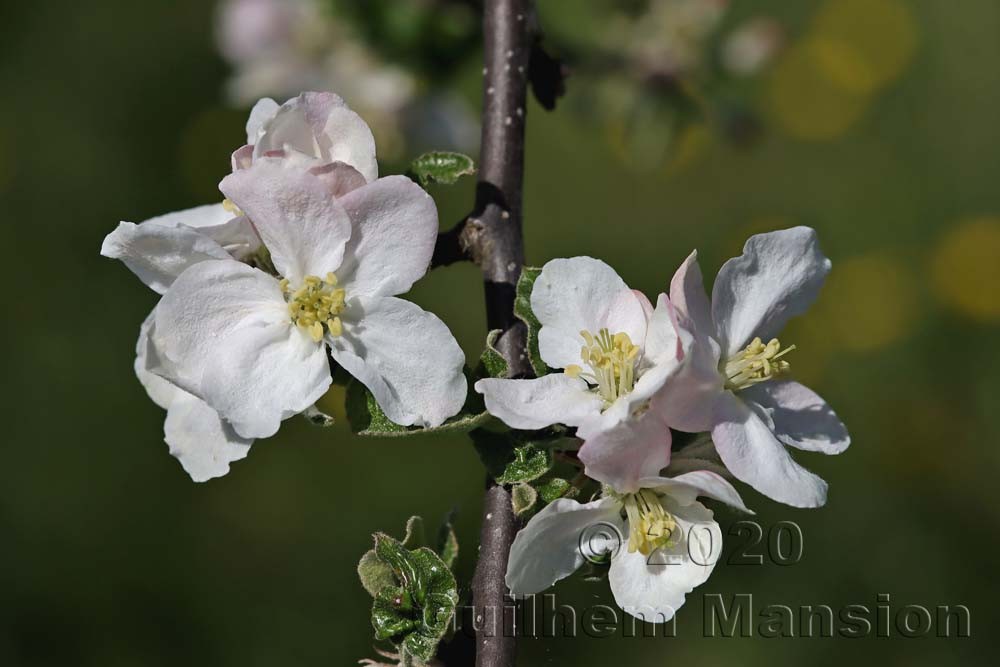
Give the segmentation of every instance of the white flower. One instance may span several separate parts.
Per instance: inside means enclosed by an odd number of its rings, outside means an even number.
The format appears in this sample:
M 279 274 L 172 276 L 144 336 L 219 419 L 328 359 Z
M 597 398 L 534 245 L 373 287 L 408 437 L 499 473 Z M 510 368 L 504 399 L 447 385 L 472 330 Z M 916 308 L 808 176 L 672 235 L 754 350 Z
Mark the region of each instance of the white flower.
M 411 180 L 396 175 L 365 184 L 354 169 L 340 162 L 306 169 L 301 162 L 263 155 L 225 179 L 219 189 L 254 223 L 278 276 L 227 258 L 189 266 L 176 280 L 155 309 L 150 340 L 160 363 L 155 372 L 205 401 L 244 438 L 268 437 L 277 431 L 281 421 L 308 408 L 328 389 L 331 380 L 326 351 L 369 388 L 388 417 L 400 425 L 438 425 L 461 408 L 466 393 L 462 352 L 444 324 L 434 316 L 393 296 L 407 291 L 429 266 L 439 224 L 433 200 Z
M 147 285 L 159 294 L 165 293 L 184 270 L 199 262 L 223 259 L 254 261 L 260 248 L 260 240 L 247 219 L 221 204 L 214 204 L 160 216 L 138 224 L 122 222 L 103 242 L 101 254 L 121 261 Z M 153 320 L 151 314 L 142 325 L 136 348 L 135 372 L 152 400 L 167 411 L 164 434 L 170 453 L 175 456 L 194 481 L 203 481 L 226 474 L 230 463 L 246 456 L 253 441 L 239 436 L 204 402 L 151 372 L 152 361 L 149 353 L 148 332 Z
M 833 411 L 819 396 L 799 383 L 781 378 L 789 367 L 789 353 L 794 349 L 775 338 L 789 319 L 804 312 L 817 295 L 831 264 L 819 249 L 814 229 L 799 227 L 752 237 L 747 241 L 742 255 L 725 262 L 716 279 L 709 304 L 695 253 L 688 257 L 672 279 L 670 297 L 680 316 L 682 326 L 693 333 L 694 341 L 683 370 L 652 400 L 652 407 L 672 428 L 691 432 L 710 431 L 721 459 L 733 475 L 773 499 L 798 507 L 816 507 L 826 503 L 827 483 L 795 462 L 785 446 L 836 455 L 850 445 L 849 433 Z
M 269 98 L 260 99 L 252 109 L 246 126 L 247 144 L 233 154 L 233 171 L 250 166 L 253 160 L 265 156 L 282 155 L 312 161 L 314 166 L 319 164 L 342 163 L 351 167 L 363 177 L 363 182 L 371 182 L 378 178 L 375 143 L 371 130 L 362 118 L 348 107 L 338 95 L 325 92 L 305 92 L 281 105 Z M 341 186 L 345 191 L 361 185 L 348 179 Z
M 678 368 L 683 357 L 683 343 L 673 321 L 672 308 L 665 295 L 661 295 L 655 310 L 644 295 L 629 288 L 610 266 L 588 256 L 548 261 L 535 281 L 530 304 L 541 325 L 538 338 L 540 356 L 548 366 L 564 371 L 529 380 L 483 379 L 474 388 L 484 395 L 487 410 L 513 428 L 532 430 L 558 423 L 578 427 L 580 436 L 586 438 L 632 417 Z M 669 453 L 669 432 L 665 447 Z
M 706 495 L 749 513 L 736 490 L 720 476 L 706 471 L 696 471 L 670 478 L 653 477 L 642 479 L 634 492 L 620 493 L 606 488 L 604 498 L 584 504 L 568 499 L 557 499 L 532 518 L 516 536 L 511 548 L 505 582 L 515 596 L 538 593 L 571 574 L 588 560 L 596 560 L 604 550 L 611 554 L 609 582 L 617 604 L 628 613 L 649 622 L 664 622 L 672 618 L 683 603 L 686 595 L 709 577 L 722 551 L 722 534 L 710 511 L 695 499 Z

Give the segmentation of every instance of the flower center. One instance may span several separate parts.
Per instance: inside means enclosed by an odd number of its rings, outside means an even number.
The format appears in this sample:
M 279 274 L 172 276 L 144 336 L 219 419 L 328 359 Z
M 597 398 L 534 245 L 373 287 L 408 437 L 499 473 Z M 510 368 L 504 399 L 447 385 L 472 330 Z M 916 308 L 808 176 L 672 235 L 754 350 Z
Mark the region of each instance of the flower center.
M 345 289 L 337 287 L 337 279 L 334 273 L 329 272 L 324 279 L 311 275 L 305 277 L 301 286 L 295 290 L 291 290 L 288 280 L 283 278 L 280 282 L 280 287 L 285 296 L 292 322 L 307 331 L 315 342 L 320 342 L 326 332 L 335 337 L 340 336 L 343 329 L 341 319 L 337 316 L 345 309 Z
M 788 371 L 790 363 L 780 358 L 795 349 L 794 345 L 782 349 L 778 339 L 772 339 L 765 345 L 760 338 L 756 337 L 746 348 L 726 361 L 723 372 L 726 378 L 725 388 L 734 391 L 745 389 L 753 385 L 770 379 Z
M 657 494 L 649 489 L 643 489 L 637 492 L 624 496 L 623 501 L 629 524 L 630 535 L 628 545 L 628 553 L 639 552 L 646 556 L 664 545 L 674 546 L 677 540 L 671 540 L 678 525 L 672 515 L 665 510 Z
M 587 331 L 579 332 L 586 344 L 581 348 L 581 359 L 591 372 L 585 372 L 581 366 L 572 364 L 565 368 L 565 373 L 571 377 L 582 377 L 595 387 L 608 406 L 618 398 L 630 392 L 634 388 L 637 362 L 641 349 L 633 344 L 628 334 L 621 332 L 612 335 L 606 327 L 598 331 L 596 336 Z

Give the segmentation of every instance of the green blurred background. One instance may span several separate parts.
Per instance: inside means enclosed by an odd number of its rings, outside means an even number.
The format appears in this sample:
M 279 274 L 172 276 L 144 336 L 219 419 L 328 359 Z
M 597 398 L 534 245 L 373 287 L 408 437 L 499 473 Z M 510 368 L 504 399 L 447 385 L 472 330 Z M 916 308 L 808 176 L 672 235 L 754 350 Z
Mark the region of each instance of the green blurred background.
M 628 283 L 652 295 L 665 289 L 675 267 L 696 246 L 707 277 L 754 232 L 799 224 L 815 226 L 835 268 L 814 310 L 782 336 L 797 345 L 793 371 L 828 399 L 851 429 L 854 445 L 842 456 L 802 455 L 799 460 L 831 482 L 830 504 L 815 512 L 783 508 L 743 488 L 763 527 L 788 519 L 802 525 L 805 555 L 798 565 L 721 566 L 680 612 L 675 639 L 524 640 L 520 664 L 802 664 L 993 664 L 997 649 L 994 601 L 1000 507 L 995 497 L 1000 427 L 1000 123 L 1000 5 L 993 0 L 762 0 L 733 3 L 732 17 L 764 11 L 786 24 L 788 46 L 748 93 L 764 129 L 750 149 L 733 146 L 702 126 L 688 132 L 682 150 L 652 167 L 623 151 L 616 120 L 580 117 L 573 83 L 556 113 L 529 108 L 525 236 L 529 262 L 590 253 L 617 267 Z M 409 514 L 435 519 L 457 508 L 461 576 L 466 583 L 474 566 L 483 475 L 474 451 L 463 437 L 385 441 L 360 440 L 341 425 L 322 431 L 294 418 L 223 479 L 193 485 L 162 444 L 162 412 L 148 400 L 132 373 L 135 337 L 156 298 L 120 264 L 98 257 L 101 240 L 118 223 L 216 200 L 230 151 L 239 145 L 246 111 L 230 108 L 221 94 L 228 71 L 212 44 L 213 4 L 201 0 L 72 2 L 5 2 L 0 13 L 0 200 L 6 280 L 12 291 L 5 318 L 3 478 L 0 499 L 0 665 L 345 665 L 372 654 L 368 598 L 353 572 L 375 529 L 398 533 Z M 702 637 L 703 593 L 752 593 L 756 604 L 876 606 L 876 594 L 890 593 L 892 606 L 962 604 L 971 609 L 972 638 L 732 639 Z M 447 321 L 471 358 L 486 334 L 478 270 L 465 265 L 435 270 L 411 294 Z M 571 0 L 539 0 L 542 21 L 555 37 L 601 30 L 597 7 Z M 562 602 L 612 604 L 607 587 L 574 579 L 555 587 Z M 435 192 L 444 224 L 459 219 L 472 199 L 471 182 Z M 479 65 L 472 59 L 454 80 L 455 91 L 478 109 Z M 719 512 L 724 530 L 738 517 Z M 324 404 L 338 412 L 336 392 Z

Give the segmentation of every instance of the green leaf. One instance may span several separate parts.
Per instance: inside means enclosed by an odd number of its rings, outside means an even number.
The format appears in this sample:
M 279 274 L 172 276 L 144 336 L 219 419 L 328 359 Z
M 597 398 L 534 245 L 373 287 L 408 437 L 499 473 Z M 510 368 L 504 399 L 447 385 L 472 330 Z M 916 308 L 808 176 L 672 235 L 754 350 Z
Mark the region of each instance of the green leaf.
M 566 480 L 562 478 L 552 478 L 537 486 L 536 488 L 544 504 L 550 503 L 559 498 L 575 496 L 578 490 Z
M 480 407 L 480 396 L 473 392 L 462 411 L 439 426 L 426 428 L 402 426 L 391 421 L 384 413 L 371 393 L 361 382 L 354 380 L 348 385 L 345 403 L 346 412 L 353 431 L 359 435 L 371 437 L 397 437 L 454 432 L 467 432 L 480 427 L 493 418 Z
M 526 324 L 528 335 L 527 345 L 529 361 L 536 376 L 540 377 L 549 373 L 550 369 L 540 357 L 538 343 L 538 335 L 541 325 L 531 308 L 531 294 L 535 280 L 541 272 L 541 268 L 531 267 L 523 267 L 517 284 L 514 308 L 514 314 Z
M 437 551 L 443 561 L 449 568 L 453 570 L 458 556 L 459 548 L 457 537 L 453 526 L 454 510 L 445 517 L 438 533 L 437 543 L 438 547 Z
M 433 183 L 438 183 L 446 185 L 454 184 L 461 176 L 476 174 L 474 162 L 469 156 L 457 152 L 439 151 L 425 153 L 414 160 L 410 165 L 409 172 L 423 187 Z
M 422 517 L 414 515 L 407 520 L 405 531 L 405 535 L 402 541 L 402 545 L 409 549 L 415 549 L 426 545 L 424 523 Z
M 493 330 L 488 333 L 484 350 L 480 358 L 480 362 L 474 374 L 476 379 L 487 378 L 508 378 L 509 366 L 506 360 L 494 346 L 497 339 L 502 332 L 499 330 Z
M 535 505 L 538 499 L 538 494 L 534 487 L 526 483 L 518 483 L 511 489 L 511 499 L 513 512 L 517 516 L 521 516 L 531 511 Z
M 497 433 L 480 429 L 470 433 L 473 444 L 488 474 L 495 479 L 503 475 L 508 464 L 514 460 L 514 449 L 510 435 L 506 433 Z
M 360 560 L 357 569 L 361 584 L 372 597 L 376 597 L 381 590 L 395 585 L 395 579 L 389 566 L 380 560 L 373 549 L 365 553 Z
M 372 610 L 372 621 L 376 639 L 394 641 L 404 655 L 409 655 L 421 662 L 427 662 L 433 657 L 438 643 L 447 631 L 458 601 L 457 583 L 449 568 L 440 557 L 428 548 L 407 549 L 403 543 L 378 532 L 375 536 L 374 556 L 390 568 L 394 581 L 376 592 Z
M 531 481 L 539 478 L 549 471 L 553 464 L 552 453 L 546 449 L 540 449 L 531 443 L 514 448 L 514 459 L 506 465 L 502 474 L 495 479 L 498 484 L 511 484 Z

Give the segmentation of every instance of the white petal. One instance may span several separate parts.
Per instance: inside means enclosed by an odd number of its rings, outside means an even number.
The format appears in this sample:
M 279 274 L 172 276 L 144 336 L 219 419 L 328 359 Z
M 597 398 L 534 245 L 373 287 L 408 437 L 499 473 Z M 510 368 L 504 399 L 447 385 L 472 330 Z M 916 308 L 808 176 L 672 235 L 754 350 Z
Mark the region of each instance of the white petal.
M 438 233 L 438 221 L 437 210 L 433 200 L 422 188 L 404 176 L 389 176 L 350 192 L 339 200 L 351 218 L 352 230 L 338 277 L 350 296 L 391 296 L 407 292 L 415 281 L 421 278 L 429 267 Z
M 586 382 L 579 378 L 572 378 L 562 373 L 552 373 L 537 379 L 483 379 L 476 383 L 475 390 L 483 395 L 488 412 L 513 428 L 528 430 L 533 430 L 559 423 L 577 427 L 589 418 L 600 414 L 603 402 L 595 393 L 589 390 Z
M 240 437 L 229 424 L 225 423 L 213 409 L 193 395 L 182 392 L 169 407 L 164 427 L 165 439 L 169 447 L 170 454 L 177 458 L 193 481 L 202 482 L 225 475 L 229 470 L 229 463 L 246 458 L 253 440 Z
M 103 242 L 101 252 L 103 256 L 120 260 L 147 285 L 162 295 L 183 271 L 193 264 L 210 259 L 229 259 L 229 253 L 214 240 L 192 227 L 202 223 L 206 215 L 211 218 L 220 206 L 207 206 L 155 218 L 138 225 L 123 221 Z M 180 223 L 185 220 L 193 224 L 189 226 Z M 232 214 L 227 213 L 227 221 L 233 218 Z
M 198 229 L 208 228 L 225 224 L 236 217 L 233 212 L 226 209 L 221 203 L 198 206 L 188 209 L 177 211 L 154 217 L 140 223 L 141 225 L 150 224 L 156 224 L 174 227 L 181 225 Z
M 743 391 L 740 397 L 756 403 L 767 413 L 777 437 L 783 443 L 808 451 L 817 451 L 827 454 L 840 454 L 850 445 L 850 437 L 845 426 L 826 402 L 812 390 L 794 381 L 776 380 L 757 384 Z
M 323 348 L 290 322 L 286 305 L 276 279 L 260 271 L 231 260 L 202 262 L 184 272 L 157 306 L 151 339 L 162 361 L 156 372 L 207 402 L 243 436 L 249 438 L 267 437 L 276 432 L 281 420 L 307 408 L 324 393 L 330 381 L 327 359 Z
M 578 453 L 580 461 L 584 463 L 586 475 L 595 480 L 609 485 L 620 493 L 631 493 L 641 489 L 640 480 L 656 475 L 670 463 L 671 437 L 670 430 L 654 412 L 648 411 L 640 416 L 625 419 L 614 427 L 588 435 Z
M 675 505 L 666 497 L 664 505 L 677 521 L 676 544 L 662 548 L 648 555 L 637 552 L 629 553 L 624 549 L 612 559 L 609 574 L 609 583 L 617 604 L 626 612 L 647 622 L 660 623 L 670 620 L 684 603 L 686 595 L 708 579 L 721 554 L 722 546 L 721 530 L 712 518 L 712 513 L 697 502 L 684 506 Z
M 612 543 L 621 544 L 622 533 L 618 502 L 609 497 L 585 504 L 567 499 L 559 499 L 551 503 L 533 517 L 515 537 L 511 546 L 505 582 L 514 595 L 527 595 L 541 592 L 572 573 L 585 563 L 585 554 L 591 554 L 591 542 L 601 539 L 601 535 L 607 535 Z
M 265 123 L 255 142 L 255 159 L 270 151 L 291 149 L 319 159 L 324 163 L 336 161 L 344 162 L 356 168 L 370 182 L 375 180 L 378 175 L 374 138 L 367 124 L 354 112 L 350 110 L 341 98 L 331 93 L 307 92 L 285 103 L 269 122 Z
M 646 336 L 640 375 L 629 398 L 633 406 L 648 400 L 658 392 L 680 371 L 692 345 L 692 335 L 680 327 L 673 308 L 666 295 L 660 294 L 657 305 L 649 320 Z
M 534 284 L 531 296 L 531 307 L 542 326 L 539 335 L 539 348 L 542 359 L 551 367 L 562 368 L 580 362 L 580 350 L 583 344 L 580 332 L 586 330 L 595 333 L 607 324 L 609 317 L 629 323 L 642 322 L 641 330 L 637 332 L 618 329 L 635 336 L 632 341 L 637 343 L 643 339 L 645 330 L 645 313 L 641 303 L 614 270 L 602 261 L 587 257 L 575 257 L 567 259 L 554 259 L 546 264 Z
M 305 411 L 325 394 L 331 383 L 328 358 L 324 346 L 314 342 L 305 331 L 286 322 L 237 330 L 211 364 L 206 367 L 201 382 L 201 390 L 206 402 L 231 424 L 237 433 L 248 438 L 266 438 L 277 432 L 283 420 Z
M 752 236 L 747 241 L 742 255 L 727 261 L 720 270 L 713 286 L 712 311 L 716 332 L 726 359 L 744 348 L 753 337 L 760 336 L 765 342 L 777 335 L 789 319 L 806 311 L 816 297 L 832 264 L 820 251 L 815 230 L 807 227 L 796 227 L 790 229 Z
M 248 168 L 229 175 L 220 183 L 220 189 L 251 219 L 268 249 L 275 267 L 296 288 L 308 274 L 323 277 L 339 268 L 350 232 L 350 221 L 346 211 L 330 194 L 324 180 L 290 161 L 274 158 L 260 158 Z
M 247 144 L 251 145 L 256 144 L 262 134 L 267 123 L 271 121 L 277 113 L 280 107 L 276 101 L 270 98 L 261 98 L 253 107 L 250 112 L 246 126 Z
M 151 400 L 163 409 L 168 409 L 177 396 L 186 392 L 167 380 L 154 373 L 151 369 L 160 365 L 157 355 L 149 339 L 149 333 L 155 319 L 155 310 L 145 320 L 141 326 L 136 346 L 136 358 L 134 364 L 134 370 L 138 379 L 143 386 Z
M 671 477 L 651 477 L 640 480 L 639 485 L 643 488 L 652 488 L 662 495 L 668 495 L 680 505 L 690 505 L 700 496 L 712 498 L 749 514 L 754 514 L 745 505 L 737 490 L 725 479 L 715 472 L 704 470 L 696 470 Z
M 796 463 L 782 443 L 778 441 L 768 426 L 754 411 L 739 399 L 726 392 L 730 399 L 719 404 L 718 422 L 712 430 L 712 437 L 721 459 L 734 476 L 772 499 L 796 507 L 819 507 L 826 503 L 827 485 L 825 481 Z
M 407 301 L 392 297 L 366 297 L 350 301 L 342 317 L 344 328 L 343 335 L 328 339 L 334 359 L 370 390 L 387 417 L 395 423 L 403 425 L 437 426 L 460 411 L 467 394 L 467 382 L 463 372 L 464 354 L 445 324 L 434 315 Z
M 702 274 L 697 259 L 697 251 L 693 251 L 685 260 L 675 273 L 671 281 L 670 290 L 670 299 L 682 318 L 688 320 L 690 329 L 698 336 L 711 336 L 714 332 L 714 326 L 711 315 L 711 308 L 703 282 Z

